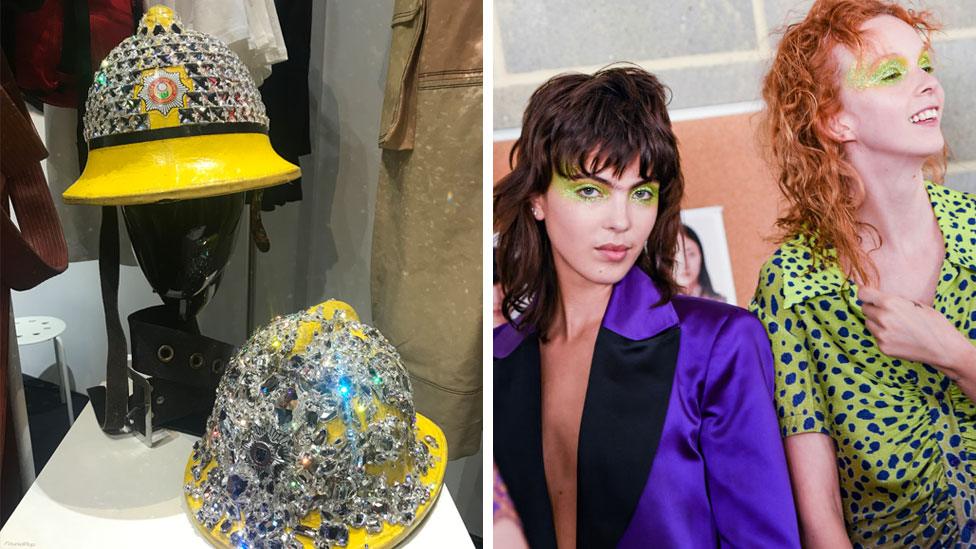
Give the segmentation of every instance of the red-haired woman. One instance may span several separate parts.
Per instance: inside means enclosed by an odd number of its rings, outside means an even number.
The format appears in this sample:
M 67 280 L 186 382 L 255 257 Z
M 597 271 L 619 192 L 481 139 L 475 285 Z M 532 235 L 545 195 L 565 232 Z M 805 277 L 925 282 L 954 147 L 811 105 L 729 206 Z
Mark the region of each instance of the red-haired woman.
M 976 351 L 971 341 L 976 337 L 976 203 L 971 196 L 936 185 L 944 170 L 945 146 L 940 127 L 945 96 L 936 76 L 929 35 L 935 26 L 928 14 L 911 12 L 894 3 L 875 0 L 819 0 L 802 21 L 787 28 L 764 83 L 766 133 L 788 207 L 778 223 L 784 234 L 783 244 L 764 266 L 752 308 L 766 327 L 776 362 L 777 403 L 805 547 L 973 547 L 976 506 L 976 405 Z
M 494 330 L 494 458 L 531 547 L 795 547 L 799 544 L 794 507 L 772 399 L 772 361 L 763 327 L 747 311 L 712 301 L 676 295 L 673 270 L 683 185 L 676 141 L 668 118 L 665 89 L 651 74 L 636 68 L 611 68 L 592 75 L 572 74 L 552 78 L 532 95 L 513 154 L 515 168 L 495 186 L 494 222 L 499 234 L 497 259 L 504 296 L 502 310 L 508 322 Z

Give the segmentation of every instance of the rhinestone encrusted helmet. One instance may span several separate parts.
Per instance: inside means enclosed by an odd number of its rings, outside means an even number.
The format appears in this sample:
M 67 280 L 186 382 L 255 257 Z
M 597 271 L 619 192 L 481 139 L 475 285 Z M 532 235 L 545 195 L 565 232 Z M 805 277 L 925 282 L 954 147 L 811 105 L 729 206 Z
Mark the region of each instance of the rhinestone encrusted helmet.
M 299 168 L 274 153 L 267 136 L 269 122 L 260 94 L 246 66 L 233 51 L 216 37 L 185 27 L 175 13 L 166 6 L 152 6 L 142 18 L 135 33 L 111 50 L 96 73 L 85 105 L 84 136 L 91 152 L 83 174 L 64 194 L 65 202 L 126 205 L 170 199 L 196 198 L 265 187 L 299 177 Z
M 231 361 L 219 385 L 205 435 L 195 445 L 187 465 L 184 492 L 191 519 L 213 544 L 234 547 L 388 547 L 403 539 L 429 509 L 441 488 L 448 449 L 442 432 L 432 421 L 415 412 L 408 375 L 394 347 L 375 329 L 359 322 L 352 308 L 342 302 L 329 301 L 303 312 L 277 318 L 254 334 Z
M 176 14 L 164 6 L 153 6 L 140 21 L 136 33 L 123 41 L 108 54 L 97 72 L 87 100 L 84 121 L 84 137 L 89 142 L 104 137 L 152 129 L 151 118 L 165 119 L 174 110 L 181 125 L 203 125 L 222 122 L 252 123 L 267 130 L 268 120 L 259 92 L 247 68 L 235 53 L 216 37 L 184 27 Z

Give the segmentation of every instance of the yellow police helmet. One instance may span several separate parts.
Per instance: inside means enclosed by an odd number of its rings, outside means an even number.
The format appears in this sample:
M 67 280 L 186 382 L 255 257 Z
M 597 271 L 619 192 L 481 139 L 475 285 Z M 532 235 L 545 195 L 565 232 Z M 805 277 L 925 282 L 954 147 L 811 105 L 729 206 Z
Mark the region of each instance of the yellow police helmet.
M 268 120 L 259 92 L 245 65 L 226 45 L 213 36 L 185 28 L 175 14 L 166 6 L 154 6 L 143 16 L 135 35 L 126 39 L 110 52 L 97 72 L 86 103 L 84 133 L 89 149 L 87 164 L 79 179 L 62 194 L 66 204 L 129 205 L 207 197 L 262 188 L 299 178 L 301 170 L 275 153 L 267 136 Z

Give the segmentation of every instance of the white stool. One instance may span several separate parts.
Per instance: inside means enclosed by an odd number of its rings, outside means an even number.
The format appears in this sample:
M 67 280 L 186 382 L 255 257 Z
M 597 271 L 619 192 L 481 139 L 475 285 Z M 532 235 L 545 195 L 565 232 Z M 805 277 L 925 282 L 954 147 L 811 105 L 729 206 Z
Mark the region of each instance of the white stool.
M 53 339 L 56 361 L 58 368 L 61 384 L 61 401 L 67 405 L 67 412 L 70 426 L 75 419 L 71 394 L 70 380 L 65 360 L 65 354 L 60 336 L 66 330 L 66 325 L 61 319 L 45 316 L 16 317 L 15 324 L 18 345 L 30 345 L 44 342 Z

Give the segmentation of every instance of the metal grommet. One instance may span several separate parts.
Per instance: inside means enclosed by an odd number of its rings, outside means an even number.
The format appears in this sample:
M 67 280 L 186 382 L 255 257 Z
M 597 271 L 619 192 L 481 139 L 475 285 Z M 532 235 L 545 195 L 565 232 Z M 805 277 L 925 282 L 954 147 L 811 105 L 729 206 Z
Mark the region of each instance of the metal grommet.
M 169 363 L 173 358 L 175 354 L 173 347 L 164 344 L 160 346 L 157 350 L 157 357 L 160 362 L 165 363 Z
M 192 369 L 196 370 L 201 368 L 204 363 L 204 359 L 201 353 L 192 353 L 189 358 L 189 365 Z
M 160 395 L 156 397 L 155 402 L 156 405 L 163 405 L 165 401 L 165 400 L 164 396 Z
M 211 372 L 216 375 L 222 374 L 224 367 L 223 361 L 219 359 L 215 359 L 211 365 Z

